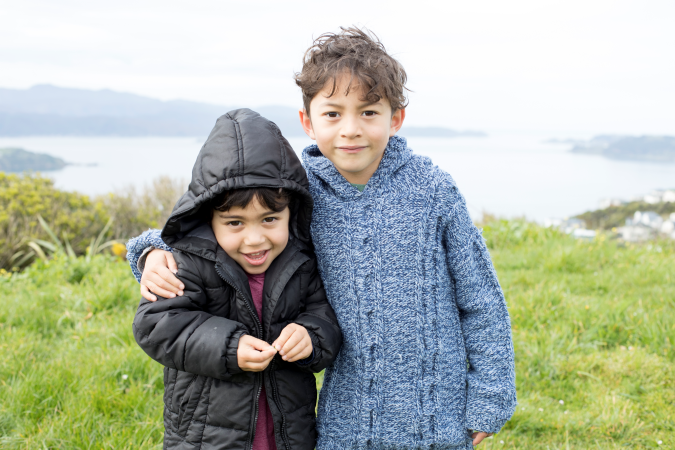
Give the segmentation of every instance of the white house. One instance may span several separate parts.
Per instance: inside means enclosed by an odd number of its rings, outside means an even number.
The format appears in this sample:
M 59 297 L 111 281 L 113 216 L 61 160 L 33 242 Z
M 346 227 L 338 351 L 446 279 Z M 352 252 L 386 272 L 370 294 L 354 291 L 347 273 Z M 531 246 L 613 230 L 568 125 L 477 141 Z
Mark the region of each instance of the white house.
M 643 197 L 643 201 L 650 204 L 655 204 L 660 203 L 662 202 L 663 192 L 665 191 L 660 190 L 656 190 L 651 192 Z
M 654 229 L 648 226 L 639 223 L 635 225 L 628 225 L 624 227 L 621 227 L 617 230 L 622 239 L 626 241 L 633 242 L 638 242 L 645 241 L 651 239 L 654 233 Z
M 655 212 L 651 211 L 647 211 L 643 212 L 639 211 L 636 211 L 630 224 L 627 219 L 627 225 L 637 225 L 641 224 L 656 230 L 660 229 L 663 222 L 663 218 Z
M 662 201 L 664 202 L 675 202 L 675 190 L 667 190 L 663 192 Z
M 667 220 L 665 221 L 664 221 L 660 228 L 661 233 L 665 234 L 670 235 L 675 231 L 675 223 L 671 220 Z
M 613 198 L 606 198 L 608 199 L 604 199 L 600 200 L 598 205 L 600 210 L 601 209 L 606 209 L 613 206 L 620 206 L 625 203 L 625 202 L 619 199 Z

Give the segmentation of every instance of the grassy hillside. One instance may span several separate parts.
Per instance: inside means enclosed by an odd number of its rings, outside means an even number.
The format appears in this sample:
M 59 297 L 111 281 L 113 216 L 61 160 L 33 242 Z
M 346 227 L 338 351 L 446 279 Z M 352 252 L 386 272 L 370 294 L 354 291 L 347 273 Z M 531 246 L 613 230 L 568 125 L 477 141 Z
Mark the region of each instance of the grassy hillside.
M 600 238 L 594 242 L 579 242 L 550 230 L 524 223 L 501 221 L 488 224 L 484 230 L 510 307 L 517 361 L 518 411 L 500 434 L 485 442 L 488 449 L 557 449 L 672 448 L 675 444 L 675 355 L 675 277 L 675 245 L 621 247 Z M 0 447 L 10 449 L 52 448 L 57 449 L 138 449 L 161 448 L 161 369 L 134 344 L 130 325 L 138 301 L 137 286 L 124 262 L 99 255 L 88 265 L 83 259 L 37 262 L 22 273 L 0 276 L 0 439 Z

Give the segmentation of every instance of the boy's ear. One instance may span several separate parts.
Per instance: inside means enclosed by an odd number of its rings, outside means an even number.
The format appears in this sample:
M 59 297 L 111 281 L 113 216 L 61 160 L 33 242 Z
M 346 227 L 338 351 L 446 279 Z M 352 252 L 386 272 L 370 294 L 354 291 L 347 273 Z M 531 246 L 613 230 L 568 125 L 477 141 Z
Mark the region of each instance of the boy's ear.
M 313 130 L 309 113 L 304 109 L 299 110 L 299 116 L 301 124 L 305 132 L 312 140 L 316 140 L 316 138 Z
M 394 136 L 401 128 L 405 118 L 405 109 L 398 109 L 393 115 L 390 124 L 390 132 L 389 137 Z

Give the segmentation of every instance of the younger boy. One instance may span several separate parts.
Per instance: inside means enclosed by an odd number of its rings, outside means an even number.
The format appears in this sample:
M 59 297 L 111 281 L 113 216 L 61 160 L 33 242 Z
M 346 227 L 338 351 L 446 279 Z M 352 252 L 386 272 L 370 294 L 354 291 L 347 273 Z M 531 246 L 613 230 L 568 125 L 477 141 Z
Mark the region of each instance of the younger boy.
M 319 37 L 305 55 L 303 69 L 295 78 L 303 93 L 304 108 L 299 115 L 305 131 L 317 144 L 304 149 L 303 158 L 315 204 L 311 232 L 328 298 L 336 313 L 345 339 L 335 363 L 327 369 L 319 401 L 317 449 L 469 449 L 491 433 L 498 432 L 513 413 L 516 405 L 514 358 L 507 307 L 484 241 L 469 217 L 465 202 L 452 178 L 425 157 L 414 155 L 404 138 L 395 135 L 405 119 L 405 72 L 398 62 L 388 55 L 380 42 L 360 30 L 352 28 Z M 166 274 L 167 253 L 157 251 L 151 253 L 143 280 L 157 293 L 180 283 Z
M 334 312 L 328 303 L 317 270 L 309 233 L 312 200 L 308 192 L 307 177 L 295 153 L 274 124 L 246 108 L 221 116 L 198 156 L 189 189 L 177 203 L 162 232 L 162 240 L 175 248 L 179 275 L 185 284 L 184 293 L 155 303 L 142 300 L 133 323 L 134 336 L 143 350 L 165 367 L 164 449 L 314 450 L 315 443 L 316 382 L 313 374 L 333 362 L 340 348 L 341 336 Z

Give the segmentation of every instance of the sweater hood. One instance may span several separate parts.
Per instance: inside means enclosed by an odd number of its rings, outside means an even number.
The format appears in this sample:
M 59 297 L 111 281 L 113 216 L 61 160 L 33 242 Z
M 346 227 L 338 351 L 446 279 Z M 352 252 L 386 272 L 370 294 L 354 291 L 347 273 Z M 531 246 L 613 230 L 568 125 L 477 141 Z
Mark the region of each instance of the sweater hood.
M 320 179 L 334 190 L 338 196 L 348 199 L 370 194 L 382 188 L 391 180 L 391 176 L 408 162 L 414 153 L 407 145 L 407 141 L 404 137 L 394 136 L 389 139 L 382 159 L 376 171 L 368 182 L 363 192 L 357 190 L 340 174 L 332 162 L 323 155 L 316 144 L 306 147 L 302 153 L 303 162 L 307 171 Z
M 309 193 L 306 173 L 293 149 L 275 124 L 249 109 L 244 108 L 231 111 L 219 118 L 197 157 L 192 172 L 192 178 L 186 193 L 177 202 L 161 234 L 162 240 L 169 246 L 180 248 L 180 241 L 192 231 L 203 236 L 204 208 L 209 208 L 212 199 L 227 190 L 258 187 L 284 188 L 295 193 L 299 200 L 299 207 L 292 215 L 290 225 L 290 238 L 310 246 L 311 240 L 309 231 L 313 202 Z M 198 239 L 203 241 L 203 255 L 213 259 L 214 243 L 211 239 Z M 195 241 L 191 239 L 190 249 L 195 250 Z

